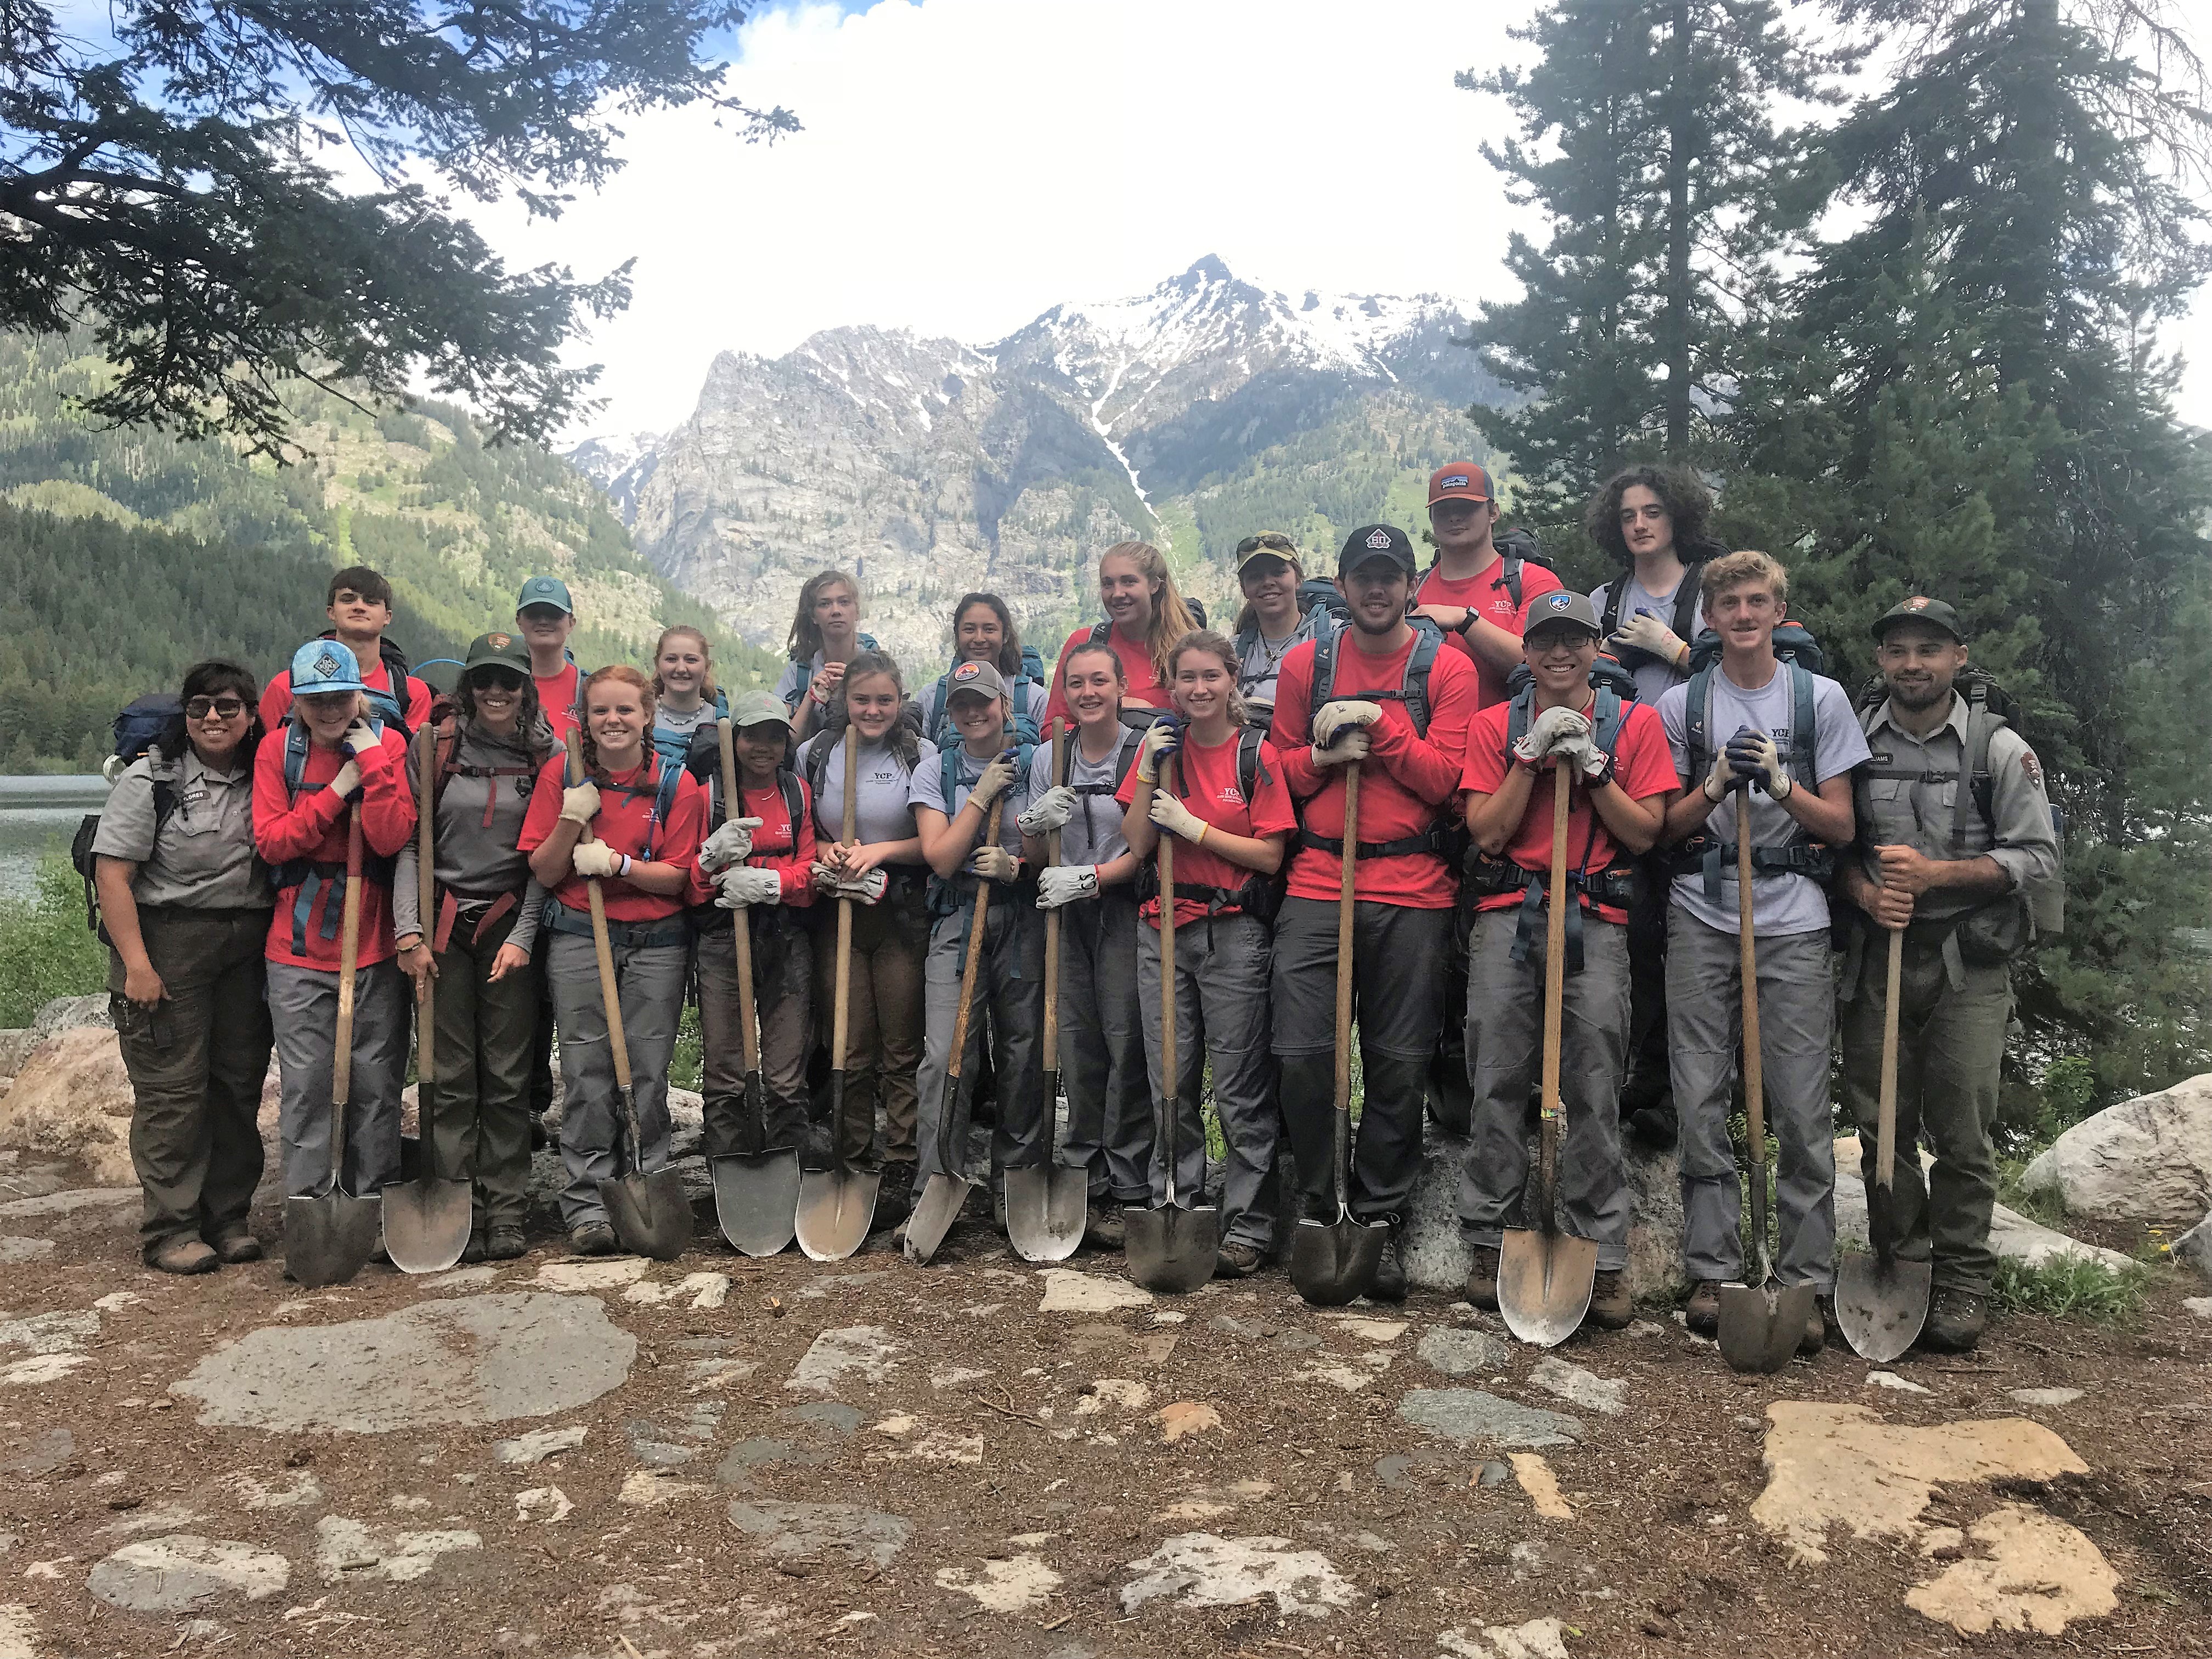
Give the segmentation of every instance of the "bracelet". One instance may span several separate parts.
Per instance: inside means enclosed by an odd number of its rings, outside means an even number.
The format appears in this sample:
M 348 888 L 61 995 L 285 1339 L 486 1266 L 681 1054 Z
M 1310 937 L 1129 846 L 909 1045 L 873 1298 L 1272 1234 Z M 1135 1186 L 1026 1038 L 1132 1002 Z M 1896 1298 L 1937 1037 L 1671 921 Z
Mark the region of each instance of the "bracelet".
M 630 855 L 623 854 L 621 858 L 621 863 L 617 872 L 618 878 L 626 878 L 630 875 L 633 862 Z

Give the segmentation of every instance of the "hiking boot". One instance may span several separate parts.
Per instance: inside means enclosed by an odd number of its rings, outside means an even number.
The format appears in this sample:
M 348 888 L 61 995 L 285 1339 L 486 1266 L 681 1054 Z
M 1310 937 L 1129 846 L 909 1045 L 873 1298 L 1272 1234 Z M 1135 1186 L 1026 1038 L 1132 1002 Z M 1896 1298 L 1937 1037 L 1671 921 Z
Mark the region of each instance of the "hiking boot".
M 913 1210 L 915 1165 L 912 1161 L 886 1163 L 882 1165 L 872 1231 L 902 1224 Z
M 1693 1334 L 1708 1338 L 1717 1338 L 1719 1319 L 1719 1302 L 1720 1281 L 1701 1280 L 1696 1283 L 1692 1295 L 1684 1310 L 1686 1328 Z
M 1828 1318 L 1824 1312 L 1824 1305 L 1827 1300 L 1816 1295 L 1812 1312 L 1808 1315 L 1806 1329 L 1798 1344 L 1796 1351 L 1799 1357 L 1812 1358 L 1820 1353 L 1826 1345 Z
M 618 1252 L 618 1243 L 611 1225 L 604 1220 L 582 1224 L 571 1230 L 569 1236 L 570 1248 L 574 1254 L 587 1256 L 611 1255 Z
M 145 1258 L 146 1265 L 161 1272 L 181 1275 L 194 1275 L 216 1271 L 221 1264 L 217 1252 L 200 1238 L 183 1237 L 171 1242 L 148 1254 Z
M 238 1265 L 263 1260 L 264 1253 L 263 1245 L 246 1230 L 241 1227 L 208 1242 L 223 1264 Z
M 1583 1322 L 1602 1330 L 1618 1330 L 1626 1328 L 1632 1318 L 1632 1304 L 1623 1270 L 1600 1270 L 1595 1273 L 1591 1297 Z
M 1626 1121 L 1631 1136 L 1637 1144 L 1655 1152 L 1664 1151 L 1677 1143 L 1679 1127 L 1677 1115 L 1671 1105 L 1642 1108 L 1632 1113 Z
M 1214 1278 L 1237 1279 L 1247 1277 L 1258 1271 L 1264 1263 L 1264 1255 L 1258 1248 L 1248 1243 L 1232 1242 L 1221 1244 L 1218 1250 Z
M 1466 1299 L 1479 1310 L 1493 1312 L 1498 1310 L 1497 1283 L 1501 1255 L 1500 1249 L 1494 1247 L 1476 1246 L 1474 1250 L 1474 1261 L 1463 1291 Z
M 527 1246 L 523 1229 L 519 1225 L 493 1225 L 487 1233 L 485 1254 L 492 1261 L 516 1260 L 526 1253 Z
M 1988 1322 L 1988 1303 L 1985 1297 L 1966 1291 L 1938 1288 L 1934 1293 L 1931 1305 L 1917 1345 L 1935 1352 L 1958 1353 L 1974 1351 Z
M 534 1153 L 555 1144 L 556 1139 L 556 1133 L 549 1127 L 541 1114 L 533 1111 L 528 1115 L 531 1152 Z
M 483 1228 L 472 1230 L 458 1260 L 462 1264 L 473 1264 L 483 1261 L 489 1255 L 488 1234 Z
M 1126 1247 L 1126 1220 L 1121 1208 L 1107 1195 L 1102 1194 L 1093 1198 L 1083 1243 L 1091 1249 L 1103 1252 L 1119 1252 Z
M 1401 1255 L 1399 1228 L 1392 1227 L 1388 1234 L 1366 1293 L 1370 1300 L 1400 1304 L 1405 1299 L 1407 1291 L 1407 1282 Z

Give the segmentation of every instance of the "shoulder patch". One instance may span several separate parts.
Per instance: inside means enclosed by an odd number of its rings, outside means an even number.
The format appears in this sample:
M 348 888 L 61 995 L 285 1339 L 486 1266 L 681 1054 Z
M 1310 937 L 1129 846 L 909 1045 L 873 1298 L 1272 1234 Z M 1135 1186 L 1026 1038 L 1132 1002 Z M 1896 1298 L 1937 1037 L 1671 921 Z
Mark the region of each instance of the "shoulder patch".
M 2039 762 L 2033 749 L 2023 746 L 2021 757 L 2021 766 L 2023 775 L 2032 787 L 2040 793 L 2045 790 L 2045 781 Z

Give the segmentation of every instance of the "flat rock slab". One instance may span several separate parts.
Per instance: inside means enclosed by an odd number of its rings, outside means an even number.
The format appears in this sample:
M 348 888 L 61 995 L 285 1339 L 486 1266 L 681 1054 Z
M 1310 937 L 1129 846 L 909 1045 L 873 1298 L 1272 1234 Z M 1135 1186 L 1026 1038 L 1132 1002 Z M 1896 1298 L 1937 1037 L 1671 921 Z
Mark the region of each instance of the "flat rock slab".
M 1039 1305 L 1039 1312 L 1107 1312 L 1121 1309 L 1150 1305 L 1153 1299 L 1152 1293 L 1119 1276 L 1099 1275 L 1055 1267 L 1044 1272 L 1045 1290 Z
M 1964 1634 L 1980 1636 L 1994 1630 L 2059 1635 L 2073 1619 L 2108 1617 L 2117 1607 L 2118 1575 L 2086 1534 L 2038 1510 L 2008 1504 L 1974 1522 L 1967 1533 L 1984 1554 L 1956 1563 L 1906 1593 L 1906 1604 L 1929 1619 L 1947 1623 Z
M 887 1570 L 912 1536 L 913 1524 L 902 1517 L 853 1504 L 798 1503 L 763 1499 L 732 1503 L 728 1513 L 732 1522 L 744 1533 L 767 1540 L 768 1554 L 777 1559 L 798 1559 L 823 1554 L 841 1554 L 859 1565 Z
M 99 1563 L 91 1570 L 87 1588 L 98 1601 L 131 1613 L 172 1613 L 194 1609 L 225 1596 L 236 1595 L 257 1601 L 287 1588 L 290 1571 L 284 1558 L 247 1543 L 180 1534 L 129 1543 Z
M 1503 1448 L 1532 1449 L 1576 1443 L 1583 1438 L 1585 1428 L 1578 1419 L 1538 1407 L 1527 1407 L 1480 1390 L 1450 1389 L 1411 1390 L 1397 1407 L 1400 1418 L 1434 1435 L 1464 1444 L 1488 1443 Z
M 1530 1379 L 1536 1386 L 1561 1399 L 1606 1416 L 1620 1415 L 1626 1410 L 1626 1382 L 1603 1378 L 1548 1353 L 1536 1362 Z
M 882 1327 L 863 1325 L 828 1329 L 818 1334 L 798 1364 L 785 1387 L 793 1391 L 833 1394 L 848 1377 L 870 1384 L 884 1382 L 905 1351 L 905 1345 L 890 1337 Z
M 1419 1358 L 1442 1374 L 1453 1376 L 1486 1373 L 1495 1374 L 1507 1369 L 1510 1350 L 1503 1340 L 1480 1330 L 1461 1328 L 1438 1328 L 1424 1334 L 1416 1349 Z
M 428 1424 L 475 1425 L 573 1411 L 623 1383 L 636 1355 L 635 1339 L 611 1322 L 596 1297 L 514 1291 L 469 1296 L 418 1304 L 386 1317 L 301 1328 L 264 1328 L 210 1353 L 171 1391 L 201 1401 L 200 1423 L 298 1433 L 379 1433 Z
M 577 1448 L 584 1443 L 587 1433 L 586 1425 L 575 1425 L 557 1430 L 532 1430 L 514 1438 L 495 1441 L 492 1449 L 498 1462 L 513 1465 L 532 1465 L 550 1456 Z
M 1127 1565 L 1139 1577 L 1121 1589 L 1120 1598 L 1124 1613 L 1133 1613 L 1147 1601 L 1162 1597 L 1177 1597 L 1187 1607 L 1231 1607 L 1271 1596 L 1279 1614 L 1321 1618 L 1352 1602 L 1354 1588 L 1319 1551 L 1291 1549 L 1289 1540 L 1279 1537 L 1231 1537 L 1194 1532 L 1167 1536 L 1152 1554 Z
M 9 1265 L 46 1259 L 52 1255 L 56 1247 L 53 1240 L 19 1237 L 0 1237 L 0 1265 Z
M 50 1473 L 75 1455 L 76 1446 L 70 1429 L 57 1427 L 33 1431 L 7 1444 L 4 1456 L 0 1456 L 0 1474 L 33 1478 Z

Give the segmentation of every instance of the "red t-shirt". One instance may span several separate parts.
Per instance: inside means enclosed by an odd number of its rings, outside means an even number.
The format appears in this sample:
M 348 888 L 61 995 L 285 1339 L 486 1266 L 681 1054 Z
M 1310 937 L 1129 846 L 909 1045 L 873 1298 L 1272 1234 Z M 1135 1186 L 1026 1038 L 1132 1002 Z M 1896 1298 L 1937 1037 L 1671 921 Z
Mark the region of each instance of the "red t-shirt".
M 750 867 L 775 871 L 781 881 L 781 902 L 795 907 L 811 906 L 814 897 L 810 875 L 816 844 L 810 792 L 804 777 L 797 781 L 803 811 L 795 837 L 781 782 L 751 789 L 740 783 L 738 817 L 758 817 L 762 823 L 752 831 L 753 851 L 745 862 Z M 689 902 L 695 905 L 710 902 L 717 894 L 713 878 L 695 866 L 689 891 Z M 713 819 L 713 790 L 706 790 L 705 813 Z
M 1425 739 L 1417 736 L 1411 714 L 1403 701 L 1383 701 L 1382 719 L 1370 727 L 1370 753 L 1362 769 L 1358 839 L 1364 843 L 1388 842 L 1422 835 L 1457 808 L 1468 729 L 1475 712 L 1476 676 L 1466 656 L 1440 649 L 1428 677 L 1429 727 Z M 1281 664 L 1272 737 L 1304 825 L 1316 835 L 1334 839 L 1342 836 L 1345 768 L 1313 766 L 1309 708 L 1316 645 L 1310 641 L 1293 647 Z M 1355 898 L 1421 908 L 1449 908 L 1455 902 L 1458 875 L 1437 852 L 1360 859 L 1355 876 Z M 1336 701 L 1360 701 L 1369 692 L 1400 690 L 1416 640 L 1385 658 L 1359 650 L 1352 629 L 1339 635 L 1332 696 Z M 1287 892 L 1292 896 L 1335 902 L 1342 890 L 1340 854 L 1303 847 L 1295 853 Z
M 1263 740 L 1258 750 L 1253 799 L 1246 800 L 1237 767 L 1238 735 L 1233 731 L 1227 740 L 1208 749 L 1187 738 L 1173 763 L 1179 799 L 1197 817 L 1226 833 L 1248 838 L 1294 832 L 1297 820 L 1273 745 Z M 1176 884 L 1200 884 L 1234 890 L 1258 873 L 1216 854 L 1204 842 L 1195 845 L 1178 840 L 1173 854 Z M 1177 926 L 1203 919 L 1208 914 L 1206 902 L 1194 897 L 1177 900 Z M 1134 800 L 1139 781 L 1133 765 L 1115 796 L 1125 808 Z M 1157 927 L 1161 909 L 1158 897 L 1146 902 L 1139 913 Z
M 258 711 L 265 731 L 274 733 L 288 715 L 293 704 L 289 669 L 280 672 L 265 686 L 258 704 Z M 428 687 L 418 678 L 408 676 L 404 701 L 409 730 L 418 730 L 429 717 L 432 698 Z M 364 684 L 374 692 L 389 693 L 391 690 L 390 671 L 380 660 L 362 676 Z
M 577 696 L 582 677 L 579 665 L 567 662 L 558 672 L 550 676 L 532 676 L 542 710 L 551 726 L 556 744 L 565 744 L 568 732 L 578 726 L 574 715 Z
M 1681 787 L 1663 726 L 1656 709 L 1639 703 L 1629 703 L 1614 750 L 1616 782 L 1631 799 L 1641 800 Z M 1478 714 L 1470 736 L 1463 775 L 1464 787 L 1474 794 L 1492 795 L 1504 782 L 1512 762 L 1508 738 L 1510 703 L 1494 706 Z M 1549 873 L 1555 778 L 1548 762 L 1533 784 L 1527 810 L 1505 853 L 1523 869 Z M 1613 863 L 1618 847 L 1584 788 L 1575 788 L 1571 796 L 1567 846 L 1569 870 L 1595 874 Z M 1481 911 L 1509 908 L 1523 902 L 1521 892 L 1508 892 L 1485 896 L 1477 906 Z M 1626 922 L 1626 910 L 1599 904 L 1595 912 L 1604 920 Z
M 1474 610 L 1480 617 L 1516 635 L 1522 635 L 1527 604 L 1538 595 L 1562 589 L 1563 584 L 1551 569 L 1524 561 L 1521 572 L 1522 603 L 1516 608 L 1503 580 L 1503 555 L 1472 578 L 1449 580 L 1431 570 L 1415 587 L 1413 604 L 1449 605 Z M 1455 633 L 1447 635 L 1447 642 L 1475 665 L 1480 677 L 1477 708 L 1485 708 L 1504 701 L 1506 676 L 1475 654 L 1467 637 Z
M 592 835 L 620 853 L 641 858 L 645 854 L 658 789 L 653 756 L 641 766 L 611 774 L 600 787 L 600 808 L 591 826 Z M 652 861 L 678 866 L 696 878 L 696 860 L 703 836 L 706 794 L 687 773 L 678 784 L 668 822 L 653 837 Z M 537 781 L 517 845 L 526 855 L 546 842 L 558 821 L 566 778 L 566 758 L 556 755 L 547 762 Z M 603 878 L 604 910 L 610 920 L 649 921 L 673 915 L 684 906 L 684 898 L 647 893 L 624 878 Z M 554 890 L 554 898 L 577 912 L 588 909 L 587 880 L 571 872 Z
M 1121 663 L 1125 681 L 1124 696 L 1163 710 L 1173 707 L 1168 692 L 1155 673 L 1148 643 L 1128 641 L 1116 629 L 1108 629 L 1107 641 Z M 1059 665 L 1066 663 L 1068 652 L 1077 646 L 1091 642 L 1091 626 L 1087 625 L 1071 632 L 1063 646 L 1055 667 L 1044 714 L 1047 722 L 1068 716 L 1063 675 Z
M 253 825 L 257 850 L 273 868 L 296 859 L 343 870 L 348 853 L 347 802 L 325 787 L 351 757 L 344 748 L 325 749 L 309 739 L 296 800 L 289 793 L 283 771 L 288 734 L 274 731 L 256 750 L 253 786 Z M 398 854 L 416 831 L 416 806 L 406 772 L 407 744 L 395 727 L 384 727 L 380 746 L 361 758 L 361 800 L 365 852 L 388 858 Z M 280 892 L 264 947 L 266 960 L 335 973 L 340 967 L 342 939 L 340 884 L 326 878 L 315 893 L 303 927 L 305 951 L 294 951 L 295 908 L 301 883 L 287 884 Z M 389 884 L 363 879 L 356 964 L 368 967 L 394 955 Z M 326 914 L 333 923 L 329 939 L 321 936 Z

